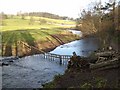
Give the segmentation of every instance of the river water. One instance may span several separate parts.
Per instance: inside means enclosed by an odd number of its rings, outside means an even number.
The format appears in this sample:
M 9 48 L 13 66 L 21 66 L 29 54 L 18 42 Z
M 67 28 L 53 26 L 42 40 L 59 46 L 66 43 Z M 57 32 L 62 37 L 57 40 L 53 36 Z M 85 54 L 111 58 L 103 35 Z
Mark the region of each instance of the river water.
M 54 79 L 53 78 L 53 77 L 58 74 L 64 74 L 65 69 L 66 71 L 66 66 L 62 65 L 59 65 L 59 59 L 58 61 L 56 60 L 52 61 L 44 59 L 43 56 L 44 55 L 39 54 L 37 55 L 29 56 L 18 59 L 11 63 L 10 64 L 9 66 L 3 66 L 2 69 L 2 84 L 3 88 L 38 88 L 42 87 L 42 84 L 46 83 Z M 53 53 L 63 55 L 72 55 L 73 50 L 74 51 L 78 54 L 76 55 L 84 56 L 88 56 L 90 53 L 98 48 L 98 40 L 95 38 L 84 38 L 86 39 L 77 40 L 63 45 L 59 46 L 50 53 Z M 69 30 L 73 33 L 82 36 L 82 33 L 79 31 Z M 1 65 L 0 67 L 1 69 Z
M 30 88 L 27 90 L 34 90 L 31 88 L 42 88 L 42 84 L 44 84 L 53 80 L 54 76 L 58 74 L 64 74 L 65 69 L 66 71 L 66 66 L 58 64 L 60 63 L 56 61 L 53 61 L 42 58 L 45 57 L 41 54 L 37 54 L 39 55 L 34 55 L 21 58 L 18 59 L 11 63 L 7 66 L 3 66 L 2 69 L 2 88 Z M 0 67 L 1 69 L 1 65 Z
M 95 51 L 96 50 L 99 48 L 99 43 L 98 39 L 97 39 L 93 37 L 88 37 L 90 38 L 86 38 L 79 40 L 73 41 L 69 43 L 59 46 L 49 53 L 53 53 L 63 55 L 72 55 L 73 52 L 76 52 L 77 55 L 84 56 L 89 56 L 91 52 Z M 82 36 L 82 32 L 73 30 L 69 30 L 74 34 L 76 34 Z

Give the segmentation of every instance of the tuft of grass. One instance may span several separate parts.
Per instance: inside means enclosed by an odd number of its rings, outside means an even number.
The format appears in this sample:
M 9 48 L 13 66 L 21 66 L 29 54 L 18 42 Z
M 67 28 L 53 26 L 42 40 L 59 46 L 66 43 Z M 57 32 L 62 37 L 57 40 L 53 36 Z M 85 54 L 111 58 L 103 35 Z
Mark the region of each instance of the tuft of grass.
M 55 88 L 56 87 L 56 83 L 55 85 L 56 81 L 57 81 L 64 75 L 59 74 L 54 76 L 54 80 L 51 82 L 45 84 L 43 88 Z
M 92 85 L 90 83 L 86 83 L 82 85 L 81 88 L 85 88 L 86 90 L 92 88 Z
M 53 82 L 48 82 L 50 83 L 46 83 L 43 88 L 55 88 L 55 83 Z
M 90 83 L 89 81 L 89 83 L 87 82 L 80 86 L 81 88 L 85 88 L 86 90 L 92 88 L 105 88 L 107 83 L 107 79 L 106 81 L 105 79 L 100 77 L 96 77 L 94 81 L 94 83 Z
M 96 83 L 95 87 L 98 88 L 105 88 L 106 86 L 107 80 L 106 80 L 103 78 L 98 77 L 98 78 L 95 79 L 95 83 Z
M 59 80 L 63 75 L 59 74 L 57 75 L 55 75 L 54 78 L 55 81 Z

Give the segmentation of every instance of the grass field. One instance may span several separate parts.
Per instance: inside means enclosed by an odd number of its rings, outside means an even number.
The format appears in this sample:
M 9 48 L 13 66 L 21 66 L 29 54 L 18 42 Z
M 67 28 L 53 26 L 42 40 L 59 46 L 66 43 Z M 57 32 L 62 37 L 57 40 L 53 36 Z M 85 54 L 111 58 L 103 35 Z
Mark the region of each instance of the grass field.
M 72 26 L 65 26 L 65 24 L 75 24 L 75 22 L 71 21 L 62 20 L 52 19 L 40 17 L 31 17 L 33 18 L 32 25 L 30 24 L 31 20 L 30 22 L 30 17 L 28 16 L 24 17 L 24 19 L 22 19 L 18 16 L 15 16 L 11 19 L 7 19 L 3 20 L 3 24 L 5 25 L 1 26 L 2 27 L 3 39 L 2 41 L 4 42 L 8 42 L 6 41 L 10 40 L 8 41 L 11 42 L 15 41 L 11 39 L 9 40 L 10 36 L 12 36 L 10 35 L 15 36 L 11 38 L 15 39 L 14 38 L 14 37 L 17 38 L 18 40 L 22 39 L 23 41 L 23 35 L 27 35 L 28 36 L 28 34 L 35 39 L 33 40 L 40 40 L 38 39 L 45 40 L 44 36 L 45 37 L 49 35 L 46 34 L 42 32 L 47 32 L 49 34 L 58 34 L 67 32 L 65 30 L 66 28 L 70 28 Z M 41 23 L 41 21 L 37 21 L 40 19 L 45 20 L 45 21 Z M 63 24 L 64 24 L 64 26 L 60 25 Z M 28 40 L 29 37 L 27 37 Z
M 16 16 L 12 17 L 13 18 L 3 20 L 3 26 L 0 27 L 2 27 L 2 31 L 6 31 L 10 30 L 14 31 L 12 30 L 27 29 L 37 29 L 46 28 L 50 29 L 57 28 L 68 28 L 72 26 L 61 26 L 64 25 L 71 25 L 75 24 L 75 22 L 68 20 L 62 20 L 54 19 L 39 17 L 33 17 L 27 16 L 23 18 L 25 19 L 23 19 L 18 16 Z M 30 24 L 31 23 L 33 24 Z
M 9 55 L 7 56 L 13 55 L 8 53 L 7 54 L 8 50 L 12 52 L 11 53 L 13 52 L 13 47 L 15 47 L 16 43 L 16 42 L 20 41 L 24 41 L 25 42 L 29 45 L 35 46 L 35 43 L 38 42 L 48 42 L 48 41 L 47 37 L 48 38 L 53 42 L 56 40 L 50 35 L 56 35 L 54 34 L 63 35 L 67 35 L 72 33 L 69 32 L 65 30 L 68 28 L 74 27 L 71 25 L 75 25 L 75 22 L 66 20 L 51 19 L 47 18 L 39 17 L 32 17 L 26 16 L 23 18 L 22 18 L 19 16 L 15 16 L 11 18 L 9 16 L 8 19 L 5 19 L 1 22 L 3 23 L 2 26 L 0 26 L 2 28 L 1 32 L 2 30 L 2 41 L 3 49 L 2 47 L 4 55 L 6 56 Z M 66 39 L 70 39 L 67 37 L 63 37 L 65 38 L 61 37 L 65 40 Z

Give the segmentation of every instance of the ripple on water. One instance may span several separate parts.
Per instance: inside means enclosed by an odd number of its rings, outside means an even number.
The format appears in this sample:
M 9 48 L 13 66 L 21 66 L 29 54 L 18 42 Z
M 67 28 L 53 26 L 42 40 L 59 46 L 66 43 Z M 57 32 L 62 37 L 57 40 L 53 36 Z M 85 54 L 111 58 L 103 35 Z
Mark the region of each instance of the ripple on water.
M 18 61 L 17 59 L 15 62 L 8 66 L 4 67 L 3 68 L 3 88 L 38 88 L 43 86 L 41 85 L 47 82 L 52 80 L 54 76 L 54 75 L 59 74 L 63 74 L 66 68 L 65 66 L 61 66 L 57 63 L 52 61 L 46 60 L 40 55 L 35 55 L 37 56 L 30 56 L 25 58 L 25 57 Z

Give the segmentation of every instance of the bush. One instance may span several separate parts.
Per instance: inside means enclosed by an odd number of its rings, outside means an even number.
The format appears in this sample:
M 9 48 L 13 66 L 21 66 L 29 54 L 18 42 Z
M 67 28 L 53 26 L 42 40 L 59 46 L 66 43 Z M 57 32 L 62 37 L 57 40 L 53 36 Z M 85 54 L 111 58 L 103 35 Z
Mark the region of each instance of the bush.
M 81 85 L 81 88 L 87 88 L 85 89 L 94 88 L 105 88 L 107 83 L 107 81 L 105 79 L 98 77 L 96 78 L 95 79 L 93 82 L 89 83 L 83 83 L 85 84 Z
M 59 74 L 54 76 L 54 80 L 56 80 L 56 81 L 62 77 L 63 76 Z
M 101 78 L 96 78 L 95 81 L 96 82 L 95 87 L 98 88 L 105 88 L 106 87 L 106 83 L 107 81 L 105 79 Z
M 92 88 L 92 85 L 90 83 L 86 83 L 82 85 L 81 88 L 87 88 L 85 89 Z
M 47 83 L 42 87 L 45 88 L 55 88 L 55 84 L 57 80 L 58 82 L 58 79 L 60 79 L 62 75 L 59 74 L 54 76 L 54 80 L 51 82 Z

